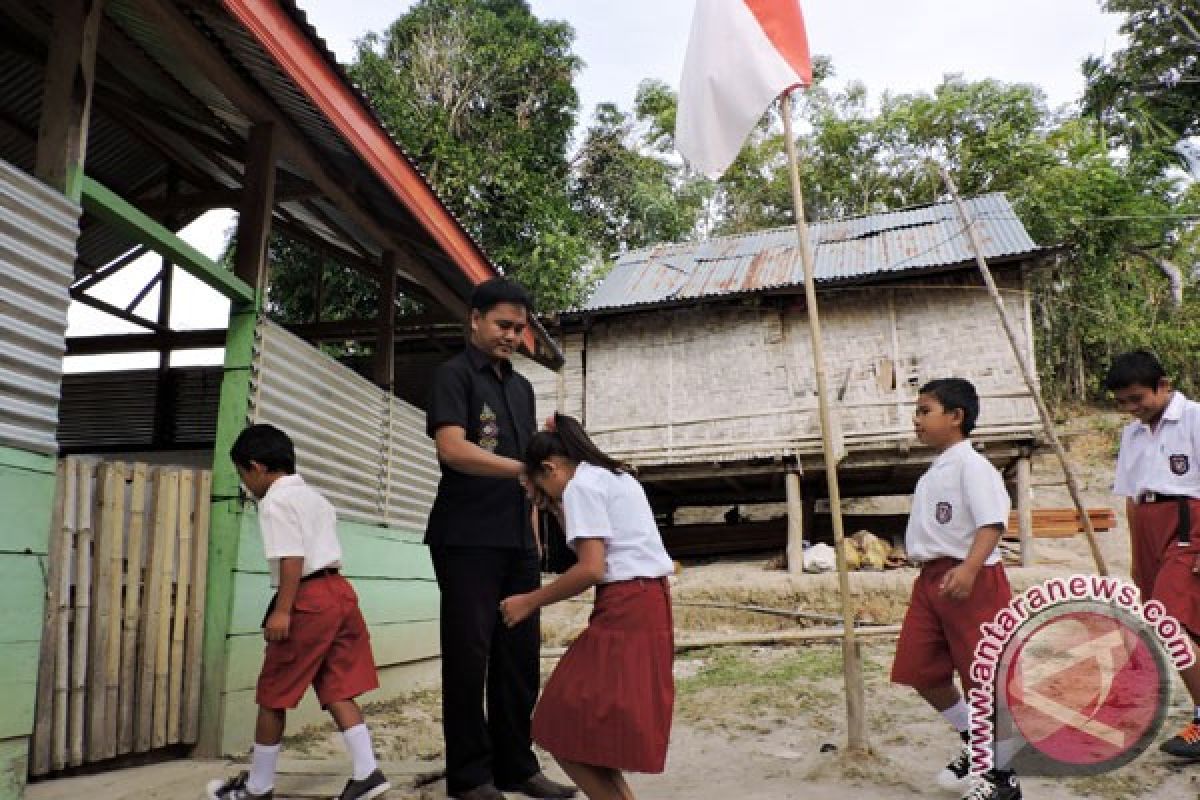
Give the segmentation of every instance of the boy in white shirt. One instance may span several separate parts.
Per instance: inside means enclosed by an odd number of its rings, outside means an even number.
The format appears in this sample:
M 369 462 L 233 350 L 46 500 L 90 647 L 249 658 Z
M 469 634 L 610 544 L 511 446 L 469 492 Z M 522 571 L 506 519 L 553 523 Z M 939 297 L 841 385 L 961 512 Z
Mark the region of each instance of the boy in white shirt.
M 905 537 L 908 556 L 921 567 L 902 626 L 891 674 L 892 682 L 911 686 L 955 728 L 963 742 L 961 753 L 937 775 L 937 782 L 946 789 L 967 790 L 963 797 L 975 800 L 1019 800 L 1023 794 L 1013 772 L 994 768 L 972 784 L 970 779 L 969 710 L 963 698 L 973 685 L 970 670 L 981 627 L 1011 600 L 1011 592 L 997 546 L 1007 523 L 1011 502 L 998 471 L 972 447 L 969 437 L 979 415 L 979 399 L 973 385 L 960 377 L 935 380 L 920 388 L 913 422 L 918 439 L 940 453 L 916 485 Z M 963 692 L 954 687 L 953 673 L 958 672 Z
M 1133 577 L 1145 602 L 1154 598 L 1196 639 L 1200 634 L 1200 483 L 1200 405 L 1173 388 L 1156 356 L 1146 351 L 1135 351 L 1118 356 L 1106 375 L 1105 388 L 1113 392 L 1118 408 L 1135 417 L 1123 431 L 1117 462 L 1114 493 L 1125 496 L 1131 542 Z M 1162 743 L 1160 750 L 1180 758 L 1200 759 L 1200 662 L 1180 671 L 1193 703 L 1195 717 L 1180 733 Z
M 229 452 L 244 486 L 259 500 L 258 517 L 272 584 L 276 589 L 263 621 L 266 652 L 256 691 L 258 709 L 251 769 L 227 780 L 212 780 L 206 788 L 208 800 L 273 800 L 275 774 L 288 708 L 295 708 L 310 685 L 341 731 L 352 760 L 353 773 L 338 800 L 370 800 L 389 790 L 390 785 L 376 764 L 369 733 L 354 697 L 379 686 L 368 633 L 353 587 L 340 575 L 341 550 L 336 531 L 336 514 L 331 504 L 295 473 L 295 449 L 288 435 L 272 425 L 258 424 L 244 429 Z

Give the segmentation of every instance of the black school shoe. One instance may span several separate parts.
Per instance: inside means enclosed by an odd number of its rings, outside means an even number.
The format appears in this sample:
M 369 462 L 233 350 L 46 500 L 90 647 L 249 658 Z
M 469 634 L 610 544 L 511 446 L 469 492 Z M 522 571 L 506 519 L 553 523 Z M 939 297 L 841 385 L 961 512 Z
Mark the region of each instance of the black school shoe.
M 532 798 L 543 798 L 547 800 L 565 800 L 575 797 L 577 790 L 574 786 L 560 784 L 550 779 L 539 771 L 522 782 L 510 785 L 506 784 L 497 787 L 505 791 L 520 793 Z
M 370 800 L 383 794 L 391 788 L 390 784 L 382 772 L 377 767 L 367 778 L 360 780 L 349 780 L 338 800 Z
M 963 741 L 959 752 L 954 759 L 947 764 L 938 774 L 935 779 L 938 786 L 949 791 L 962 792 L 970 787 L 971 750 L 966 735 L 961 735 Z
M 210 781 L 206 787 L 206 795 L 209 800 L 274 800 L 274 792 L 270 790 L 264 794 L 254 794 L 245 787 L 248 779 L 248 772 L 242 771 L 238 775 L 223 781 L 218 779 Z
M 962 800 L 1021 800 L 1023 796 L 1021 788 L 1015 773 L 1011 771 L 992 769 L 975 779 L 974 783 L 968 791 L 962 795 Z
M 1200 760 L 1200 720 L 1193 720 L 1175 736 L 1163 742 L 1160 746 L 1161 751 L 1174 756 L 1194 760 Z

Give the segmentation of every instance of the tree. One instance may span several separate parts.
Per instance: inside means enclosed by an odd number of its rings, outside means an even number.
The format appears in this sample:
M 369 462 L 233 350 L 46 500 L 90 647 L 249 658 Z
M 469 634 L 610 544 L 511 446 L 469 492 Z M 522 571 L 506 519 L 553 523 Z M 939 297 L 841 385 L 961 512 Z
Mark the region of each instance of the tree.
M 567 151 L 579 104 L 573 80 L 582 63 L 571 51 L 574 33 L 567 23 L 538 20 L 524 0 L 421 0 L 382 33 L 369 35 L 360 42 L 351 75 L 363 88 L 387 126 L 410 153 L 437 192 L 504 271 L 524 283 L 546 308 L 564 307 L 580 299 L 586 287 L 586 272 L 580 269 L 594 252 L 568 194 L 569 170 Z

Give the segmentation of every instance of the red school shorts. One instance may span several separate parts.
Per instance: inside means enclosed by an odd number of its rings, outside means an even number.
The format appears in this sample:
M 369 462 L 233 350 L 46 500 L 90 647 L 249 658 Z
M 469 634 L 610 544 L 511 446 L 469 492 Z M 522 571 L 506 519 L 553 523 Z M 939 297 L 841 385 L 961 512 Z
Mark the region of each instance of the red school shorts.
M 367 627 L 358 605 L 357 597 L 350 583 L 339 574 L 329 574 L 301 582 L 293 605 L 289 635 L 285 640 L 266 643 L 264 663 L 257 683 L 256 700 L 261 707 L 278 710 L 296 708 L 309 686 L 314 687 L 322 709 L 337 701 L 352 699 L 379 686 Z
M 914 584 L 910 604 L 903 622 L 892 668 L 890 681 L 920 689 L 951 685 L 954 671 L 958 672 L 964 693 L 974 686 L 970 673 L 975 648 L 981 636 L 980 627 L 1011 601 L 1011 589 L 1002 565 L 998 563 L 980 569 L 970 595 L 962 600 L 954 600 L 940 595 L 938 587 L 946 573 L 960 562 L 949 557 L 925 563 Z
M 1182 547 L 1178 545 L 1179 502 L 1175 501 L 1152 503 L 1140 503 L 1133 506 L 1138 534 L 1132 545 L 1133 567 L 1135 582 L 1140 590 L 1144 602 L 1150 599 L 1158 600 L 1175 619 L 1194 637 L 1200 637 L 1200 576 L 1192 573 L 1192 566 L 1200 552 L 1200 500 L 1188 500 L 1190 512 L 1190 544 Z

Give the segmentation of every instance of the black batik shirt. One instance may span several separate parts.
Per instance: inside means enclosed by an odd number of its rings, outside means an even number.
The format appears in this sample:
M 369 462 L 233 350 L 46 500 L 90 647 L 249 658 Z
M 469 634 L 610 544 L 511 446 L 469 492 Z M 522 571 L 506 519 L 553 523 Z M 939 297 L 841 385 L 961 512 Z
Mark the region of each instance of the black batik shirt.
M 466 350 L 441 365 L 435 373 L 427 414 L 427 434 L 433 438 L 438 428 L 449 424 L 463 428 L 469 441 L 490 452 L 520 460 L 536 428 L 534 394 L 531 384 L 506 361 L 499 362 L 500 373 L 486 354 L 469 344 Z M 531 549 L 535 547 L 530 522 L 530 507 L 522 489 L 514 478 L 497 478 L 468 475 L 440 462 L 442 476 L 428 522 L 425 543 L 430 546 L 476 546 Z

